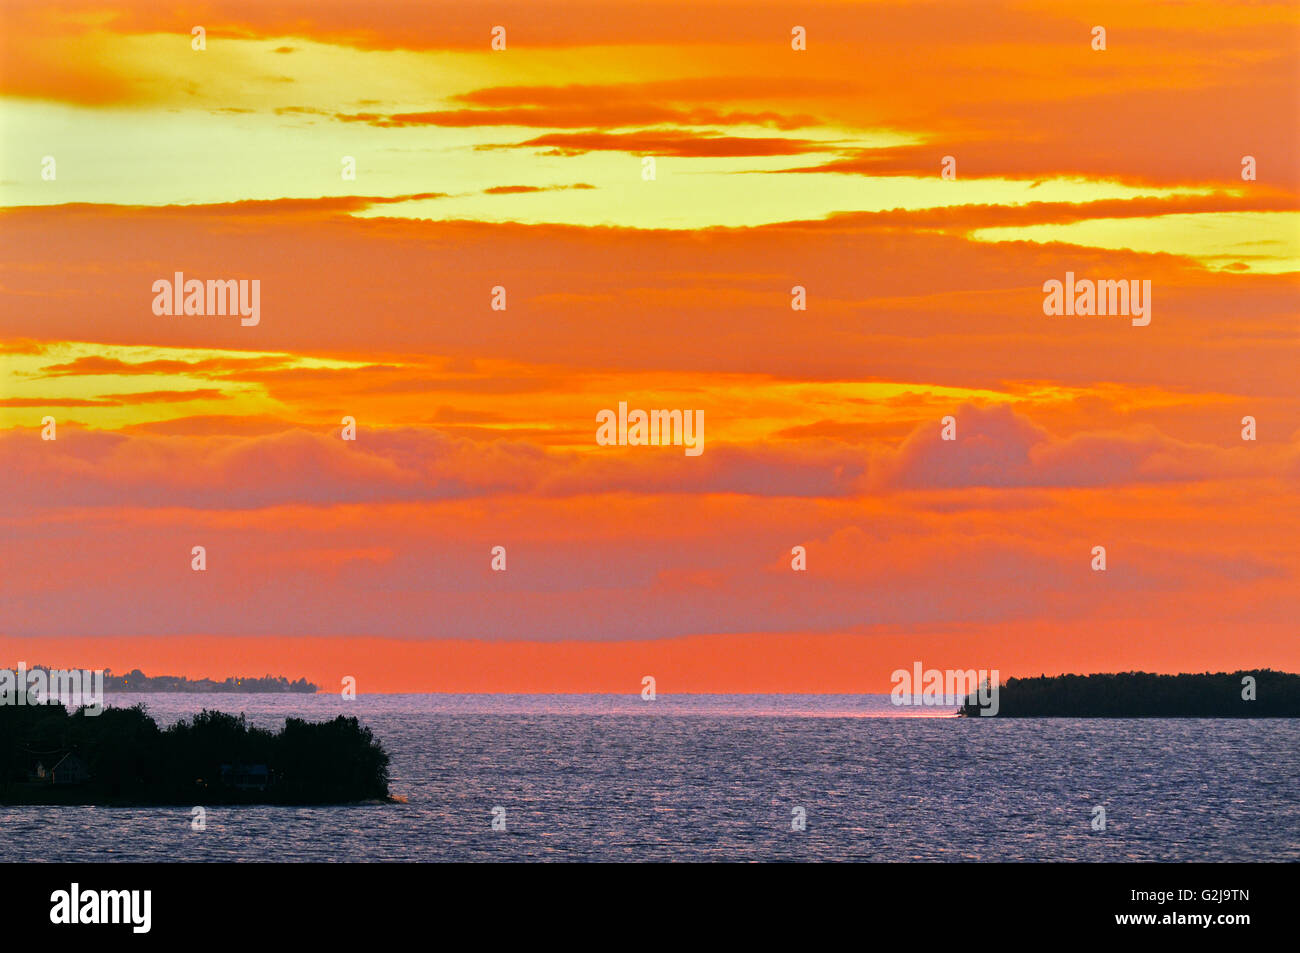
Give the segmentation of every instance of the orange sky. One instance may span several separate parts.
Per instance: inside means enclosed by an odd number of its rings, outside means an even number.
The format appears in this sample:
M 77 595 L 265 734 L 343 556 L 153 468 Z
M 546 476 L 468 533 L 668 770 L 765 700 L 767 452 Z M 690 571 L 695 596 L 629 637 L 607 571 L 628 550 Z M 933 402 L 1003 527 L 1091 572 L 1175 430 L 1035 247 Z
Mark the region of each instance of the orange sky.
M 330 690 L 351 674 L 362 691 L 638 691 L 646 673 L 665 691 L 888 691 L 896 667 L 998 668 L 1004 673 L 1300 666 L 1300 399 L 1298 395 L 1300 16 L 1292 4 L 860 3 L 508 3 L 480 13 L 455 3 L 219 2 L 160 13 L 150 4 L 17 2 L 0 16 L 0 660 L 205 675 L 303 674 Z M 618 405 L 702 410 L 706 448 L 597 446 L 595 414 Z M 1043 283 L 1066 276 L 1151 281 L 1153 318 L 1045 316 Z M 260 318 L 154 314 L 152 284 L 173 276 L 260 281 Z M 791 571 L 791 547 L 807 548 L 807 572 Z M 507 548 L 507 571 L 491 571 L 491 547 Z M 207 547 L 207 570 L 191 571 L 193 546 Z M 1107 547 L 1107 571 L 1090 569 L 1095 545 Z M 792 27 L 806 27 L 807 50 L 791 50 Z M 341 440 L 342 417 L 357 419 L 357 440 Z M 506 27 L 506 50 L 489 48 L 494 25 Z M 939 439 L 946 415 L 957 419 L 957 440 Z M 1245 415 L 1257 420 L 1257 440 L 1240 439 Z M 807 310 L 791 309 L 793 287 L 806 288 Z

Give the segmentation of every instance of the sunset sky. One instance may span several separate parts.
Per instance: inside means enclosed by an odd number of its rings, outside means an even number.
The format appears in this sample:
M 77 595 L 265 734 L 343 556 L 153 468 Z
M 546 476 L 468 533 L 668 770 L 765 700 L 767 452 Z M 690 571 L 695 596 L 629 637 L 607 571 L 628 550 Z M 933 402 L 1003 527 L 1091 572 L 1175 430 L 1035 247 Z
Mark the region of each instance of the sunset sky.
M 886 692 L 896 668 L 998 668 L 1002 674 L 1300 666 L 1300 11 L 1294 3 L 720 3 L 707 0 L 463 3 L 222 0 L 196 4 L 5 1 L 0 26 L 0 665 L 34 663 L 218 677 L 271 672 L 364 691 L 639 691 L 645 674 L 670 691 Z M 260 280 L 260 323 L 243 327 L 238 316 L 155 315 L 153 283 L 179 271 L 188 278 Z M 703 411 L 705 448 L 597 446 L 596 414 L 619 406 Z M 1151 319 L 1044 315 L 1044 283 L 1065 276 L 1152 282 Z M 506 547 L 507 571 L 490 569 L 491 547 Z M 807 571 L 792 571 L 791 547 L 806 547 Z M 342 417 L 356 418 L 356 441 L 341 440 Z M 195 545 L 206 547 L 207 570 L 190 569 Z

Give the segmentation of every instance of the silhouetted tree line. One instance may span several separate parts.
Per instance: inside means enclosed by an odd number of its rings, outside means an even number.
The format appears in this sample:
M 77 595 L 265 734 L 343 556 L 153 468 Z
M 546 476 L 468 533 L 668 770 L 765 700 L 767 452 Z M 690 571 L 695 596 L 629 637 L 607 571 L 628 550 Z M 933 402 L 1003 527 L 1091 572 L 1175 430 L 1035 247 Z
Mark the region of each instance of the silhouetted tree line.
M 246 677 L 230 677 L 218 682 L 207 678 L 192 680 L 182 676 L 147 676 L 137 668 L 123 675 L 112 675 L 108 669 L 105 673 L 104 691 L 113 692 L 190 692 L 213 693 L 316 693 L 318 686 L 302 678 L 292 681 L 283 676 L 266 675 L 260 678 Z
M 1300 717 L 1300 675 L 1266 669 L 1223 673 L 1161 675 L 1138 672 L 1009 679 L 1000 686 L 996 717 Z M 978 697 L 972 693 L 959 712 L 965 716 L 979 716 Z M 1243 698 L 1246 677 L 1254 678 L 1254 701 Z
M 7 803 L 194 804 L 265 803 L 310 804 L 350 802 L 388 798 L 388 755 L 369 730 L 352 716 L 316 723 L 289 717 L 279 733 L 248 725 L 244 716 L 207 710 L 162 730 L 140 705 L 129 708 L 107 708 L 97 716 L 87 716 L 82 709 L 72 713 L 60 705 L 0 706 L 0 801 Z M 32 773 L 38 763 L 47 768 L 70 752 L 88 768 L 89 780 L 76 784 L 40 783 Z M 234 778 L 247 766 L 266 766 L 264 790 L 236 788 Z

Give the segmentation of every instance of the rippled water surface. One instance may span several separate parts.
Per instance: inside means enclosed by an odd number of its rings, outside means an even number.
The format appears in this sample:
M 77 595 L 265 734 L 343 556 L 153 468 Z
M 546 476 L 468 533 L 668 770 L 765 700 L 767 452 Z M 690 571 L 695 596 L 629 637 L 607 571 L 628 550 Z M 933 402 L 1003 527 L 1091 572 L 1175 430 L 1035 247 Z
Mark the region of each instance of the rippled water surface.
M 318 860 L 322 861 L 549 860 L 1300 860 L 1300 720 L 1042 720 L 955 719 L 948 709 L 892 707 L 886 696 L 663 696 L 651 703 L 634 696 L 359 696 L 354 702 L 326 695 L 150 695 L 110 695 L 109 704 L 145 703 L 157 721 L 169 723 L 206 707 L 246 713 L 254 724 L 278 729 L 287 714 L 316 719 L 356 713 L 392 754 L 392 789 L 409 803 L 318 808 L 209 807 L 206 831 L 192 832 L 188 808 L 0 807 L 0 858 L 7 860 Z M 492 808 L 504 807 L 507 831 L 491 831 Z M 1106 830 L 1092 830 L 1093 807 L 1105 807 Z M 793 810 L 806 812 L 806 831 L 791 831 Z

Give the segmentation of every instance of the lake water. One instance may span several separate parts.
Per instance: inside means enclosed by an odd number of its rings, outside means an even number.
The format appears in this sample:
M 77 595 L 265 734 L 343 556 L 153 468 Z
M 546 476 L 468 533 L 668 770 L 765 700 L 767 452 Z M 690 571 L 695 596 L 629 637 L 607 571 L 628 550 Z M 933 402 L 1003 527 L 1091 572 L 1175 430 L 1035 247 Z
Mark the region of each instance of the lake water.
M 408 804 L 335 807 L 208 807 L 204 832 L 193 831 L 188 808 L 0 807 L 1 860 L 384 861 L 495 860 L 855 860 L 905 861 L 1300 860 L 1300 720 L 1188 720 L 956 719 L 949 709 L 893 707 L 886 696 L 662 696 L 650 703 L 635 696 L 362 695 L 349 702 L 334 695 L 148 695 L 109 695 L 112 706 L 143 702 L 161 724 L 207 708 L 246 713 L 253 724 L 278 729 L 287 714 L 315 720 L 354 713 L 375 732 L 392 757 L 390 789 Z M 505 808 L 506 831 L 491 830 L 494 807 Z M 1105 831 L 1092 829 L 1097 806 L 1105 808 Z M 796 808 L 803 808 L 806 830 L 791 830 Z

